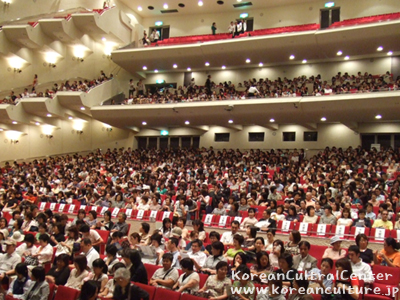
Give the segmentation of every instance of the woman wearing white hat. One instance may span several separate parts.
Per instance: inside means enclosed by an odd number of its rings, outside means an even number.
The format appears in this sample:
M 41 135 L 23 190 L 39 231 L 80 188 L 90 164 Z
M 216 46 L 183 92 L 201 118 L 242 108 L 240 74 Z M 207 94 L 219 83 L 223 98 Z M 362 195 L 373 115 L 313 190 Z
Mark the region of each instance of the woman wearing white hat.
M 330 241 L 330 246 L 331 244 L 332 248 L 327 248 L 324 253 L 322 258 L 330 258 L 335 261 L 346 256 L 346 252 L 345 250 L 341 248 L 341 243 L 342 241 L 339 236 L 333 236 Z

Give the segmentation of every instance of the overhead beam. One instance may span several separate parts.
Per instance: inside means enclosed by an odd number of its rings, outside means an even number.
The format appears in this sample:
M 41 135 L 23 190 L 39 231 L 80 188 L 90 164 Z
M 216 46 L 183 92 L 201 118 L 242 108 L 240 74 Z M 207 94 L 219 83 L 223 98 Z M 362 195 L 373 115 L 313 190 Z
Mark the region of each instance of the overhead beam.
M 350 121 L 346 121 L 342 122 L 344 121 L 340 122 L 347 127 L 355 132 L 359 133 L 359 129 L 358 122 Z
M 205 132 L 209 131 L 210 127 L 206 125 L 202 126 L 191 126 L 189 125 L 187 126 L 195 129 L 198 129 Z
M 227 125 L 223 126 L 225 127 L 236 130 L 237 131 L 241 131 L 243 130 L 243 126 L 241 125 Z
M 310 130 L 317 130 L 317 124 L 315 123 L 300 123 L 298 124 Z
M 261 125 L 259 124 L 255 124 L 255 125 L 266 128 L 272 131 L 275 131 L 279 129 L 279 125 L 275 123 L 270 123 L 268 124 Z

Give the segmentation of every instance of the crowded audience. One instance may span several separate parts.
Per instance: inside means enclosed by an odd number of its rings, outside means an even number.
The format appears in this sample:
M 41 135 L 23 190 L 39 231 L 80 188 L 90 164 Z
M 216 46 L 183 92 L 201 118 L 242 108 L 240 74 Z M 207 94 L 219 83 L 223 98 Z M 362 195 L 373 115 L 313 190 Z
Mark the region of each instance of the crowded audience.
M 136 283 L 188 293 L 212 299 L 225 299 L 238 296 L 230 294 L 230 287 L 250 287 L 256 284 L 279 285 L 283 287 L 309 286 L 315 290 L 319 287 L 332 288 L 342 284 L 335 280 L 297 279 L 295 274 L 329 274 L 335 267 L 353 287 L 361 284 L 347 275 L 354 273 L 366 284 L 374 283 L 373 266 L 380 265 L 390 268 L 400 268 L 400 246 L 395 236 L 383 235 L 380 250 L 372 251 L 368 246 L 370 239 L 379 240 L 379 235 L 371 236 L 369 230 L 391 231 L 395 227 L 399 202 L 399 152 L 392 149 L 367 151 L 360 148 L 337 149 L 333 146 L 309 158 L 304 150 L 241 151 L 237 150 L 216 151 L 209 149 L 168 151 L 119 149 L 99 151 L 83 156 L 52 157 L 31 162 L 5 164 L 0 175 L 2 216 L 0 220 L 0 276 L 3 292 L 18 299 L 36 299 L 35 295 L 49 295 L 52 287 L 64 286 L 81 291 L 86 286 L 98 286 L 91 293 L 114 299 L 135 299 L 130 296 L 132 292 L 144 299 L 149 296 Z M 341 246 L 344 239 L 352 237 L 334 233 L 329 242 L 330 246 L 316 257 L 313 248 L 301 228 L 288 230 L 286 242 L 275 237 L 276 232 L 283 229 L 283 223 L 303 223 L 360 228 L 360 232 L 352 236 L 354 242 L 347 250 Z M 130 233 L 127 220 L 132 218 L 132 209 L 137 212 L 158 210 L 160 214 L 168 214 L 156 229 L 151 229 L 149 221 L 141 221 L 138 231 Z M 41 209 L 43 201 L 50 205 L 78 204 L 74 219 L 56 209 Z M 211 226 L 218 227 L 221 223 L 212 223 L 214 213 L 220 218 L 226 218 L 222 227 L 227 227 L 223 234 L 204 229 Z M 95 205 L 111 210 L 106 212 L 83 209 Z M 265 275 L 283 276 L 281 281 L 267 280 Z M 236 203 L 238 215 L 230 218 L 229 213 Z M 247 280 L 245 274 L 255 275 L 254 281 Z M 151 273 L 148 264 L 158 266 Z M 240 280 L 231 272 L 241 272 Z M 240 295 L 253 300 L 255 295 Z M 203 275 L 208 276 L 205 282 L 200 281 Z M 103 232 L 108 232 L 108 238 L 103 238 Z M 150 198 L 153 206 L 147 205 Z

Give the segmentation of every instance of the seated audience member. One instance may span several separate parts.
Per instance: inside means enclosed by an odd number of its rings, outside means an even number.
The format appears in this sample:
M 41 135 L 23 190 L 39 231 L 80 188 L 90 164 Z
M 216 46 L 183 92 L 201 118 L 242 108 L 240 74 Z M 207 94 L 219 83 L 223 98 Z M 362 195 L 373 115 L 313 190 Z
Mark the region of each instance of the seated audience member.
M 29 256 L 36 254 L 37 250 L 36 246 L 34 246 L 35 241 L 35 237 L 33 236 L 34 235 L 29 233 L 25 235 L 24 239 L 24 243 L 23 243 L 19 246 L 16 249 L 17 254 L 25 259 L 28 255 Z
M 104 230 L 108 231 L 112 231 L 111 230 L 114 225 L 114 223 L 111 219 L 112 215 L 111 211 L 106 211 L 104 214 L 104 220 L 102 221 L 97 222 L 96 227 L 96 229 Z
M 201 248 L 203 245 L 202 241 L 199 240 L 199 239 L 192 241 L 191 251 L 188 252 L 188 254 L 190 258 L 193 262 L 196 270 L 199 271 L 201 270 L 204 265 L 207 258 L 207 256 L 202 250 L 201 252 Z
M 279 259 L 285 251 L 283 242 L 280 240 L 275 240 L 273 244 L 273 250 L 271 251 L 269 255 L 269 259 L 271 264 L 274 268 L 278 268 L 279 266 Z
M 227 277 L 228 267 L 227 262 L 221 261 L 216 266 L 216 275 L 210 275 L 207 279 L 203 287 L 198 292 L 200 295 L 205 293 L 210 299 L 217 299 L 223 300 L 227 299 L 230 294 L 230 289 L 232 285 L 231 280 Z
M 140 234 L 136 232 L 133 232 L 129 237 L 129 242 L 130 246 L 128 246 L 132 249 L 137 249 L 140 244 L 141 240 Z
M 233 246 L 234 240 L 233 242 L 233 238 L 238 232 L 240 224 L 238 221 L 234 220 L 231 223 L 231 231 L 227 231 L 223 233 L 221 237 L 221 241 L 224 245 L 229 246 Z
M 15 268 L 17 264 L 21 262 L 21 257 L 17 254 L 15 250 L 16 248 L 16 242 L 13 240 L 6 240 L 4 244 L 6 245 L 6 250 L 4 254 L 0 254 L 0 282 L 7 285 L 9 282 L 9 277 L 15 274 Z
M 53 255 L 53 247 L 49 244 L 50 240 L 50 237 L 46 234 L 42 234 L 39 238 L 39 242 L 40 246 L 38 247 L 36 253 L 31 255 L 30 257 L 35 258 L 36 258 L 37 262 L 33 263 L 33 260 L 30 262 L 34 265 L 39 264 L 37 265 L 42 266 L 46 263 L 47 263 L 51 262 Z
M 151 235 L 149 234 L 150 230 L 150 226 L 148 223 L 144 222 L 142 224 L 141 222 L 141 227 L 139 228 L 140 240 L 140 244 L 143 245 L 149 245 L 150 243 L 150 239 Z
M 243 246 L 245 248 L 250 251 L 254 250 L 254 247 L 255 239 L 257 235 L 258 228 L 257 227 L 253 227 L 247 226 L 246 231 L 247 236 L 244 241 Z
M 88 219 L 86 219 L 86 223 L 90 228 L 91 229 L 96 229 L 96 227 L 98 222 L 97 217 L 97 212 L 92 210 L 88 212 Z
M 190 242 L 186 245 L 185 250 L 190 252 L 191 248 L 193 241 L 197 240 L 199 235 L 199 233 L 195 230 L 194 230 L 190 232 Z M 203 251 L 205 250 L 204 246 L 203 245 L 201 250 Z
M 324 215 L 321 216 L 319 224 L 328 224 L 335 225 L 337 221 L 337 219 L 332 213 L 332 207 L 328 205 L 327 204 L 324 208 Z
M 307 213 L 306 217 L 305 215 L 302 222 L 307 223 L 316 224 L 318 219 L 318 217 L 315 213 L 316 210 L 315 209 L 313 206 L 308 206 L 306 209 Z
M 244 218 L 244 219 L 241 225 L 241 229 L 244 229 L 248 227 L 249 226 L 253 226 L 258 223 L 258 221 L 255 217 L 255 209 L 253 208 L 249 208 L 248 211 L 248 217 Z
M 228 265 L 230 266 L 230 268 L 228 276 L 231 276 L 233 271 L 236 271 L 239 266 L 242 265 L 247 265 L 247 255 L 243 252 L 238 252 L 233 259 L 232 263 Z
M 71 226 L 68 230 L 68 237 L 66 241 L 64 242 L 60 242 L 57 246 L 56 256 L 57 256 L 61 253 L 66 253 L 70 255 L 74 254 L 74 245 L 80 244 L 81 239 L 79 236 L 78 228 L 75 226 Z
M 178 248 L 181 249 L 185 249 L 187 245 L 185 240 L 182 237 L 182 229 L 178 227 L 174 227 L 172 231 L 171 236 L 172 237 L 176 238 L 178 241 Z
M 86 257 L 89 270 L 93 270 L 92 267 L 92 263 L 101 256 L 99 254 L 94 248 L 91 243 L 91 240 L 88 238 L 83 238 L 81 242 L 81 249 L 82 253 L 80 253 Z
M 131 275 L 129 270 L 125 268 L 120 268 L 115 271 L 114 279 L 116 283 L 112 299 L 117 300 L 149 300 L 149 295 L 147 292 L 131 282 Z
M 65 236 L 63 232 L 62 233 L 63 228 L 62 224 L 58 222 L 53 227 L 53 233 L 50 237 L 50 242 L 49 242 L 52 247 L 56 246 L 60 243 L 65 241 Z
M 253 252 L 256 255 L 261 252 L 264 251 L 265 247 L 264 242 L 265 244 L 264 238 L 262 237 L 257 237 L 255 238 L 254 247 L 251 248 L 253 249 L 248 249 L 248 250 Z M 252 252 L 248 252 L 249 254 Z
M 225 257 L 223 255 L 224 250 L 224 246 L 221 242 L 217 241 L 214 241 L 211 245 L 211 253 L 207 258 L 201 270 L 203 273 L 216 275 L 216 266 L 219 262 L 223 261 L 227 261 Z
M 114 245 L 110 244 L 111 245 L 107 245 L 106 250 L 106 257 L 104 258 L 104 262 L 105 262 L 108 268 L 108 273 L 111 275 L 113 275 L 112 271 L 112 267 L 116 264 L 120 262 L 119 261 L 117 257 L 118 248 Z
M 180 267 L 180 263 L 178 257 L 179 259 L 180 253 L 178 247 L 179 242 L 177 238 L 173 237 L 166 243 L 166 249 L 173 255 L 172 266 L 173 267 L 179 269 Z M 162 265 L 162 259 L 159 264 L 160 265 Z
M 279 265 L 280 269 L 277 270 L 276 273 L 282 281 L 283 286 L 293 287 L 293 281 L 295 278 L 297 273 L 298 273 L 296 269 L 293 268 L 293 259 L 292 255 L 288 252 L 284 252 L 279 259 Z
M 235 278 L 239 277 L 240 279 L 233 282 L 232 287 L 237 289 L 233 290 L 236 292 L 233 295 L 239 298 L 239 299 L 243 299 L 254 300 L 255 294 L 254 284 L 253 283 L 250 278 L 251 273 L 250 272 L 249 268 L 245 265 L 241 265 L 241 266 L 237 268 L 236 273 L 237 271 L 237 275 Z M 241 292 L 239 295 L 239 291 Z
M 18 263 L 15 268 L 16 277 L 13 280 L 10 284 L 7 293 L 7 295 L 12 297 L 15 299 L 23 299 L 25 294 L 30 287 L 32 283 L 28 275 L 28 269 L 26 264 L 24 263 Z
M 188 241 L 189 239 L 189 232 L 187 228 L 185 227 L 186 223 L 186 219 L 183 217 L 179 217 L 178 220 L 174 229 L 176 228 L 180 228 L 182 231 L 182 232 L 181 236 L 183 241 Z
M 228 216 L 233 217 L 239 216 L 240 215 L 239 210 L 239 203 L 235 202 L 230 206 L 230 209 L 228 213 Z
M 108 281 L 108 275 L 107 277 L 108 268 L 104 261 L 100 258 L 99 258 L 94 261 L 93 262 L 92 266 L 93 272 L 93 276 L 92 280 L 96 282 L 99 286 L 99 292 L 103 292 Z
M 165 253 L 162 257 L 162 263 L 163 267 L 156 270 L 149 282 L 149 284 L 156 287 L 160 287 L 170 289 L 175 285 L 179 277 L 179 273 L 177 269 L 173 267 L 172 268 L 173 255 L 170 253 Z
M 364 234 L 358 234 L 356 237 L 356 244 L 359 248 L 360 252 L 360 257 L 364 263 L 370 264 L 373 263 L 374 259 L 374 254 L 372 250 L 368 248 L 368 237 Z
M 215 231 L 211 231 L 209 234 L 209 236 L 210 244 L 205 247 L 205 251 L 206 255 L 211 255 L 211 248 L 213 243 L 220 240 L 221 237 L 219 233 Z
M 117 231 L 122 233 L 124 235 L 122 236 L 127 236 L 129 227 L 127 223 L 126 224 L 127 215 L 124 213 L 119 213 L 118 216 L 118 222 L 113 225 L 111 229 L 111 233 Z
M 98 252 L 99 250 L 99 245 L 105 242 L 103 240 L 97 231 L 93 229 L 90 229 L 88 225 L 85 224 L 80 227 L 79 226 L 79 230 L 82 235 L 82 240 L 86 238 L 89 238 L 91 242 L 91 244 Z
M 380 251 L 376 250 L 374 253 L 374 263 L 377 264 L 385 266 L 394 267 L 400 267 L 400 252 L 398 251 L 400 248 L 399 242 L 398 244 L 395 239 L 391 237 L 387 237 L 384 242 L 383 249 Z
M 312 300 L 313 298 L 312 296 L 306 295 L 309 285 L 309 281 L 303 278 L 295 278 L 295 280 L 293 282 L 293 288 L 291 291 L 289 295 L 288 300 L 306 300 L 310 299 Z
M 69 260 L 70 256 L 67 254 L 60 254 L 59 256 L 55 258 L 56 262 L 56 264 L 50 269 L 46 275 L 46 278 L 47 282 L 54 284 L 57 286 L 60 285 L 65 285 L 67 282 L 70 275 Z
M 130 270 L 131 274 L 131 281 L 146 284 L 148 283 L 147 272 L 145 268 L 141 259 L 139 251 L 132 249 L 125 249 L 123 252 L 122 257 L 125 262 L 127 268 Z
M 173 287 L 173 289 L 181 293 L 187 293 L 191 294 L 197 292 L 199 289 L 199 284 L 200 280 L 199 275 L 198 273 L 194 271 L 194 265 L 193 261 L 189 258 L 185 258 L 180 261 L 181 268 L 183 272 L 183 273 Z
M 165 218 L 162 223 L 162 227 L 159 230 L 161 234 L 162 234 L 164 238 L 170 238 L 171 236 L 172 227 L 172 223 L 170 219 L 169 218 Z
M 332 247 L 327 248 L 324 253 L 322 257 L 325 258 L 330 258 L 335 261 L 346 256 L 346 252 L 343 248 L 342 250 L 341 245 L 342 241 L 339 236 L 335 236 L 331 238 L 330 243 L 330 244 Z
M 276 229 L 276 220 L 270 217 L 272 212 L 270 209 L 267 209 L 263 211 L 262 216 L 258 223 L 257 223 L 253 226 L 260 228 L 262 232 L 263 231 L 267 231 L 269 229 Z
M 294 205 L 290 205 L 288 211 L 288 215 L 284 218 L 288 221 L 293 222 L 295 223 L 300 221 L 300 218 L 298 214 L 297 213 L 296 207 Z
M 271 218 L 275 219 L 276 222 L 285 220 L 286 216 L 284 213 L 284 207 L 282 205 L 278 205 L 276 209 L 276 212 L 275 212 L 271 214 Z
M 350 261 L 346 258 L 342 258 L 336 261 L 335 266 L 337 271 L 334 277 L 332 286 L 332 290 L 335 290 L 335 288 L 339 288 L 340 290 L 345 292 L 340 296 L 346 299 L 351 299 L 351 298 L 355 300 L 359 299 L 359 293 L 358 289 L 359 285 L 359 281 L 357 277 L 353 276 L 353 272 Z
M 356 275 L 359 279 L 363 280 L 366 284 L 370 284 L 374 282 L 374 276 L 370 265 L 362 261 L 360 257 L 360 252 L 359 247 L 355 245 L 351 245 L 348 249 L 348 256 L 351 263 L 352 270 L 354 275 Z
M 373 211 L 373 209 L 374 207 L 372 203 L 367 203 L 366 210 L 366 217 L 367 219 L 375 221 L 374 220 L 376 219 L 376 215 Z
M 337 221 L 337 225 L 351 226 L 353 223 L 353 221 L 350 214 L 350 210 L 347 208 L 343 208 L 342 212 L 342 216 Z
M 31 272 L 31 279 L 33 283 L 31 284 L 29 289 L 25 292 L 24 296 L 24 300 L 47 300 L 49 297 L 50 292 L 50 288 L 48 283 L 45 279 L 45 270 L 43 267 L 39 266 L 34 268 L 33 268 Z
M 383 210 L 381 214 L 382 218 L 383 219 L 376 219 L 373 224 L 372 227 L 373 228 L 382 228 L 386 229 L 391 230 L 393 229 L 393 225 L 392 221 L 388 219 L 388 214 L 389 214 L 387 210 Z
M 150 246 L 154 247 L 155 251 L 155 256 L 150 256 L 142 255 L 142 259 L 144 263 L 148 263 L 158 265 L 161 260 L 164 253 L 163 249 L 162 240 L 162 235 L 158 234 L 160 233 L 155 233 L 150 237 L 151 242 Z
M 301 240 L 301 236 L 299 231 L 295 230 L 293 230 L 289 235 L 289 241 L 285 246 L 285 251 L 290 253 L 293 255 L 298 255 L 300 252 L 299 247 L 299 243 Z
M 253 275 L 254 275 L 253 280 L 258 283 L 265 282 L 267 281 L 268 275 L 272 273 L 274 269 L 271 265 L 269 260 L 269 256 L 267 252 L 263 251 L 262 251 L 256 254 L 256 264 L 253 265 L 250 270 Z M 266 274 L 262 276 L 261 277 L 262 274 Z
M 223 202 L 222 200 L 218 202 L 218 207 L 214 208 L 212 212 L 211 213 L 211 214 L 216 215 L 226 215 L 226 209 L 224 207 L 224 200 Z
M 93 275 L 88 271 L 87 260 L 85 256 L 83 255 L 79 255 L 74 257 L 73 263 L 74 269 L 71 270 L 70 275 L 65 286 L 71 288 L 75 289 L 80 290 L 84 282 L 91 279 Z
M 114 277 L 110 279 L 109 279 L 103 291 L 99 293 L 99 297 L 108 298 L 112 298 L 116 282 Z M 109 273 L 115 274 L 115 271 L 119 269 L 120 268 L 125 268 L 125 265 L 121 262 L 117 262 L 109 271 Z
M 354 226 L 359 227 L 364 227 L 371 228 L 371 222 L 370 220 L 366 218 L 366 212 L 364 209 L 360 209 L 358 212 L 358 218 L 354 220 Z
M 307 241 L 301 241 L 299 244 L 300 254 L 293 257 L 293 268 L 298 270 L 299 271 L 309 271 L 312 269 L 316 268 L 317 264 L 317 259 L 310 255 L 309 256 L 309 251 L 311 247 L 310 243 Z
M 228 261 L 232 261 L 235 255 L 239 252 L 244 252 L 243 248 L 242 250 L 242 245 L 244 241 L 244 239 L 242 235 L 236 234 L 233 238 L 233 248 L 228 249 L 224 255 L 224 256 Z
M 309 287 L 313 291 L 310 293 L 316 294 L 320 294 L 329 293 L 331 290 L 333 282 L 329 275 L 333 267 L 333 260 L 329 258 L 322 258 L 321 265 L 320 269 L 314 267 L 310 272 L 305 275 L 309 276 L 307 278 L 310 282 Z
M 204 223 L 200 220 L 195 220 L 192 222 L 193 230 L 198 232 L 199 234 L 198 239 L 200 239 L 204 244 L 204 242 L 206 238 L 206 233 L 204 229 Z
M 100 289 L 100 288 L 97 282 L 93 280 L 88 280 L 90 281 L 87 281 L 83 284 L 81 293 L 80 294 L 78 300 L 96 300 L 98 295 L 99 295 Z
M 265 250 L 267 251 L 272 252 L 273 248 L 273 246 L 275 235 L 275 229 L 270 229 L 268 230 L 267 231 L 267 239 L 265 241 Z

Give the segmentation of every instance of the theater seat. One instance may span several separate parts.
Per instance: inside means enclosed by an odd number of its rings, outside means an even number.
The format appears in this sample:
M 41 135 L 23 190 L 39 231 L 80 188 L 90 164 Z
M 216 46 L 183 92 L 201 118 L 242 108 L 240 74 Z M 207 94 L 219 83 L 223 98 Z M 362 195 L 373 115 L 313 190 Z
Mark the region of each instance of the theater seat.
M 156 292 L 155 293 L 155 297 L 154 299 L 173 300 L 180 300 L 181 296 L 181 293 L 170 290 L 163 288 L 157 288 Z
M 150 264 L 144 264 L 145 267 L 147 272 L 148 278 L 148 280 L 150 280 L 157 269 L 158 270 L 159 268 L 163 268 L 160 266 L 158 266 Z
M 153 286 L 147 285 L 140 283 L 135 282 L 134 284 L 144 290 L 148 292 L 149 296 L 149 300 L 152 300 L 156 298 L 154 298 L 157 288 Z
M 54 300 L 62 300 L 66 299 L 71 300 L 76 300 L 78 297 L 80 292 L 78 290 L 70 288 L 60 285 L 57 290 Z

